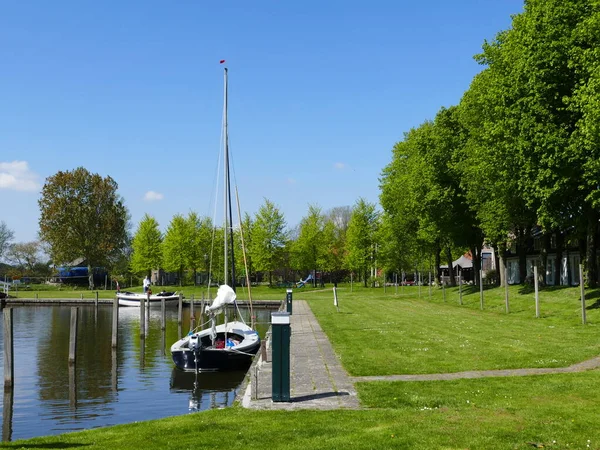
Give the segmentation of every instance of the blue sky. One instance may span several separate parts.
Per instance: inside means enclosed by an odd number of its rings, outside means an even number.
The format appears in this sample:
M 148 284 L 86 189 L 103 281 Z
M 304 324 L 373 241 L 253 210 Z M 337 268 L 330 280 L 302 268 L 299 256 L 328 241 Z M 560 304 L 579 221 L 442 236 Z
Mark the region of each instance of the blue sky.
M 15 242 L 36 240 L 40 190 L 47 176 L 82 166 L 93 172 L 114 178 L 132 216 L 133 230 L 145 212 L 155 217 L 164 231 L 174 214 L 193 211 L 212 217 L 221 132 L 223 67 L 218 61 L 225 58 L 229 72 L 229 131 L 233 165 L 242 211 L 254 215 L 266 197 L 282 209 L 289 227 L 297 225 L 312 203 L 324 209 L 354 204 L 359 197 L 378 203 L 380 170 L 390 162 L 392 146 L 412 127 L 434 117 L 440 107 L 456 104 L 480 68 L 473 59 L 484 41 L 510 26 L 512 14 L 522 12 L 523 0 L 426 0 L 418 2 L 373 0 L 225 1 L 180 0 L 176 2 L 140 1 L 0 1 L 0 192 L 3 207 L 0 217 L 15 233 Z

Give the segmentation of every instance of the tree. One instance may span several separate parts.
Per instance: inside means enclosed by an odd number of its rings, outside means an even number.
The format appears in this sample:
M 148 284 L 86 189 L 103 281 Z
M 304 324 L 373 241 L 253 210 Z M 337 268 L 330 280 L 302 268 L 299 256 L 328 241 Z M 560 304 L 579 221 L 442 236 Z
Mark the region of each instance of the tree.
M 207 217 L 200 217 L 194 212 L 190 212 L 186 220 L 187 224 L 187 231 L 189 234 L 189 242 L 186 254 L 186 267 L 193 271 L 194 285 L 196 284 L 197 275 L 197 270 L 201 268 L 207 274 L 209 270 L 209 257 L 211 246 L 212 231 L 213 227 L 211 219 Z
M 327 246 L 325 240 L 324 230 L 325 226 L 325 216 L 321 213 L 321 208 L 316 205 L 309 205 L 308 215 L 302 219 L 299 226 L 298 235 L 291 247 L 293 266 L 302 270 L 314 270 L 316 275 L 316 269 L 325 267 L 327 260 Z M 316 285 L 316 276 L 313 279 L 313 285 Z
M 40 239 L 48 243 L 51 258 L 56 263 L 67 264 L 80 257 L 87 261 L 90 289 L 94 288 L 92 267 L 108 266 L 118 255 L 127 242 L 127 230 L 129 215 L 123 200 L 117 193 L 118 185 L 111 177 L 102 178 L 99 174 L 92 174 L 82 167 L 72 171 L 60 172 L 47 179 L 42 189 L 42 195 L 38 202 L 41 212 L 39 221 L 40 231 Z
M 35 271 L 35 267 L 40 263 L 40 252 L 41 248 L 38 241 L 30 241 L 32 242 L 21 243 L 17 243 L 10 245 L 7 254 L 7 258 L 11 263 L 32 273 Z
M 162 244 L 162 267 L 169 272 L 177 272 L 181 287 L 183 274 L 186 264 L 191 260 L 192 238 L 194 230 L 189 227 L 190 223 L 181 215 L 177 214 L 172 219 L 165 234 Z
M 14 231 L 10 230 L 4 221 L 0 221 L 0 260 L 4 253 L 14 236 Z
M 253 224 L 252 229 L 252 235 L 250 251 L 251 252 L 253 264 L 257 271 L 269 271 L 269 283 L 272 284 L 272 272 L 280 266 L 283 251 L 286 241 L 286 235 L 285 230 L 286 224 L 284 216 L 275 204 L 265 198 L 264 204 L 260 207 Z
M 355 204 L 349 224 L 347 234 L 347 253 L 346 264 L 349 269 L 358 271 L 363 275 L 364 285 L 367 286 L 368 272 L 374 263 L 376 238 L 379 217 L 374 204 L 368 202 L 364 199 L 360 197 Z
M 140 222 L 132 241 L 132 250 L 131 267 L 134 272 L 140 274 L 146 274 L 150 277 L 152 269 L 160 269 L 162 261 L 162 234 L 159 229 L 159 225 L 155 218 L 145 214 Z

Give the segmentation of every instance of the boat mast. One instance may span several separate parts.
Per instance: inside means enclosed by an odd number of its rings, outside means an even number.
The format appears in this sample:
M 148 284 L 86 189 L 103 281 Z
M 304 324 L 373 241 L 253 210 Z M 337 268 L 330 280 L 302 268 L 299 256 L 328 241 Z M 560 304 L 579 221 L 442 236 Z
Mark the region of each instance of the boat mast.
M 224 67 L 224 158 L 224 222 L 224 284 L 228 284 L 228 232 L 229 230 L 231 261 L 231 287 L 235 292 L 235 264 L 232 218 L 231 190 L 230 183 L 229 157 L 228 138 L 228 69 Z

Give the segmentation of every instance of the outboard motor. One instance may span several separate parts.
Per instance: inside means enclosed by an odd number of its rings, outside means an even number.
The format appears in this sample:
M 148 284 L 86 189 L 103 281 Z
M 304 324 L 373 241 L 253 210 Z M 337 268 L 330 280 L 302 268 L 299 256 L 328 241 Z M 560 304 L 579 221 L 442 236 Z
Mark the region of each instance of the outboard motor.
M 201 341 L 198 336 L 198 335 L 193 334 L 195 335 L 190 336 L 189 342 L 189 346 L 194 355 L 194 361 L 196 373 L 198 373 L 198 365 L 200 357 Z
M 197 335 L 191 335 L 189 341 L 189 346 L 192 351 L 197 352 L 200 348 L 201 343 Z

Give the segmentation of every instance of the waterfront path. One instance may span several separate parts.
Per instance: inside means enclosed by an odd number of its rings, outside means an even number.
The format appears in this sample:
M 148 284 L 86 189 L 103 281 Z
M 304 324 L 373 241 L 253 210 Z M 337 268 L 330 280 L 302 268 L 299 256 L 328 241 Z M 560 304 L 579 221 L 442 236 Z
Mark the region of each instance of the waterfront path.
M 270 348 L 267 348 L 267 357 L 265 361 L 260 355 L 250 371 L 252 380 L 244 392 L 242 405 L 249 408 L 265 409 L 359 409 L 359 402 L 351 380 L 343 368 L 329 341 L 306 302 L 301 300 L 293 300 L 293 313 L 290 317 L 291 331 L 290 366 L 290 402 L 272 402 L 272 372 Z
M 600 368 L 600 356 L 567 367 L 547 368 L 531 368 L 496 370 L 468 371 L 453 373 L 392 375 L 382 376 L 348 376 L 315 317 L 305 301 L 293 300 L 293 313 L 290 318 L 292 332 L 290 354 L 290 402 L 272 402 L 272 378 L 271 355 L 269 345 L 264 353 L 258 355 L 250 370 L 250 382 L 242 391 L 239 399 L 244 407 L 259 409 L 360 409 L 360 404 L 353 384 L 357 382 L 390 381 L 426 381 L 474 378 L 521 376 L 578 372 Z

